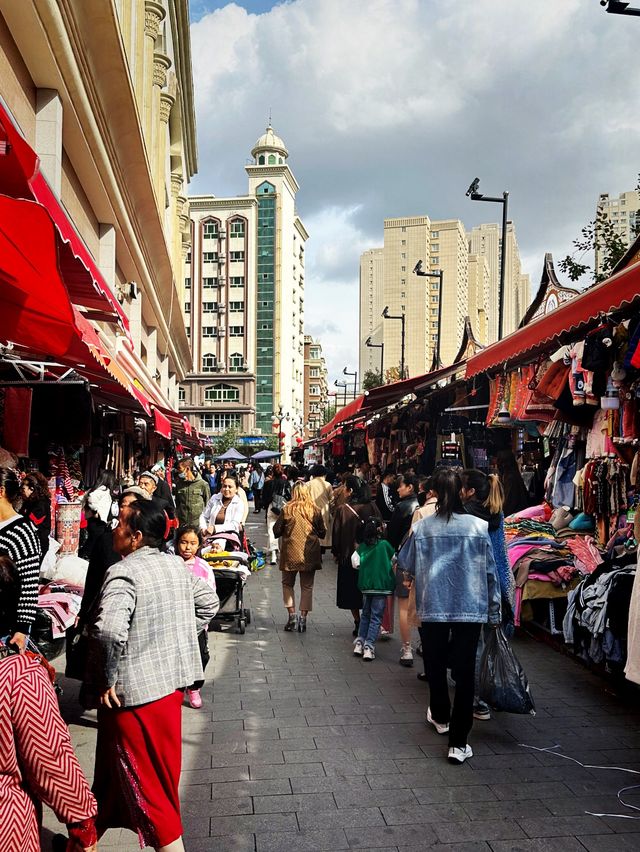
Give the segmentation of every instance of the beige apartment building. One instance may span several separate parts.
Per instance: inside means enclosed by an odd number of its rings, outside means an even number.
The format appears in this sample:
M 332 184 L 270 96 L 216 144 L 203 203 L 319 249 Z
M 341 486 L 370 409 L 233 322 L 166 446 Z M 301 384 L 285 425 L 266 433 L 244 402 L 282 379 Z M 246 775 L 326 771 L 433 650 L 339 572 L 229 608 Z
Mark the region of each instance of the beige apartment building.
M 627 246 L 631 245 L 640 231 L 640 192 L 635 190 L 620 193 L 617 197 L 613 197 L 606 193 L 599 194 L 596 210 L 597 214 L 603 214 L 612 222 L 615 232 L 623 239 Z M 603 262 L 603 250 L 596 248 L 595 257 L 595 269 L 597 274 L 601 273 Z
M 324 411 L 328 401 L 328 373 L 325 360 L 322 351 L 322 346 L 319 340 L 314 340 L 310 335 L 305 335 L 304 344 L 304 438 L 309 438 L 317 434 L 323 422 Z
M 479 255 L 469 254 L 468 259 L 468 315 L 477 341 L 484 346 L 488 344 L 488 324 L 491 281 L 489 267 L 486 257 Z
M 304 423 L 304 321 L 305 245 L 309 235 L 297 213 L 295 203 L 299 186 L 287 162 L 288 150 L 270 125 L 251 149 L 251 163 L 245 167 L 249 183 L 247 195 L 228 198 L 205 195 L 190 197 L 190 208 L 193 248 L 187 259 L 182 312 L 184 326 L 192 342 L 193 359 L 189 376 L 180 388 L 182 410 L 196 428 L 206 434 L 215 434 L 232 427 L 244 434 L 269 435 L 273 430 L 273 418 L 282 409 L 285 448 L 291 448 L 297 425 Z
M 360 257 L 359 282 L 360 307 L 359 314 L 359 374 L 363 380 L 366 372 L 380 373 L 381 369 L 383 351 L 380 347 L 383 343 L 383 321 L 381 314 L 384 307 L 383 300 L 383 263 L 384 251 L 382 247 L 366 250 Z M 367 346 L 365 341 L 370 340 L 373 346 Z
M 515 228 L 513 222 L 507 222 L 506 264 L 505 269 L 505 295 L 503 319 L 503 337 L 517 329 L 531 301 L 530 284 L 529 276 L 522 273 L 520 257 Z M 469 254 L 486 258 L 489 271 L 488 332 L 486 343 L 495 342 L 498 338 L 500 266 L 501 248 L 501 228 L 496 222 L 473 227 L 469 234 Z
M 184 259 L 191 241 L 185 188 L 196 169 L 196 138 L 190 46 L 188 0 L 84 0 L 80 2 L 69 0 L 0 0 L 0 102 L 13 123 L 40 158 L 40 171 L 129 320 L 133 350 L 117 326 L 86 310 L 84 314 L 104 343 L 118 353 L 129 372 L 159 406 L 177 408 L 179 383 L 190 367 L 190 350 L 180 310 Z

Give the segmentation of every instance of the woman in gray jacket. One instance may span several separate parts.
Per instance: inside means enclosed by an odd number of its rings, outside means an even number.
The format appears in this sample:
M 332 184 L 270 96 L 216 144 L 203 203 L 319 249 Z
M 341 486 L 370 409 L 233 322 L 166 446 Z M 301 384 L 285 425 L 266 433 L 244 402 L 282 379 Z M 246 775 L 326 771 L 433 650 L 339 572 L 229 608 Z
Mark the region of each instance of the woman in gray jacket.
M 98 803 L 97 827 L 100 834 L 112 827 L 124 827 L 137 832 L 142 845 L 175 852 L 183 849 L 178 786 L 181 762 L 181 709 L 185 687 L 203 677 L 197 632 L 206 627 L 220 605 L 216 593 L 206 582 L 193 576 L 181 558 L 160 552 L 171 528 L 166 514 L 150 502 L 135 502 L 121 510 L 113 538 L 114 549 L 124 558 L 108 569 L 100 595 L 95 622 L 91 628 L 90 669 L 83 690 L 86 704 L 98 707 L 98 731 L 93 791 Z
M 476 652 L 482 623 L 500 626 L 500 589 L 487 521 L 465 513 L 460 497 L 462 484 L 459 475 L 451 469 L 440 469 L 432 477 L 431 488 L 437 497 L 436 514 L 416 522 L 411 535 L 398 553 L 398 566 L 409 586 L 415 577 L 417 614 L 422 623 L 423 655 L 430 688 L 430 701 L 425 718 L 440 734 L 449 734 L 448 761 L 459 764 L 474 755 L 467 741 L 473 721 Z M 454 672 L 456 686 L 453 710 L 450 703 L 447 680 L 448 665 Z

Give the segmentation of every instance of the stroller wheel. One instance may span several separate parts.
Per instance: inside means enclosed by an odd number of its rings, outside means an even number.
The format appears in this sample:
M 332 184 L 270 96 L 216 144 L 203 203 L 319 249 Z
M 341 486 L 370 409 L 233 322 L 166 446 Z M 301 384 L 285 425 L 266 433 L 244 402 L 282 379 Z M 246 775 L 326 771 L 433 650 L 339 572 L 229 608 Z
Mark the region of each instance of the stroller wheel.
M 237 627 L 238 631 L 241 635 L 245 634 L 246 628 L 246 621 L 244 618 L 240 618 L 237 623 Z
M 250 609 L 244 609 L 243 612 L 246 623 L 248 626 L 251 622 L 251 614 Z

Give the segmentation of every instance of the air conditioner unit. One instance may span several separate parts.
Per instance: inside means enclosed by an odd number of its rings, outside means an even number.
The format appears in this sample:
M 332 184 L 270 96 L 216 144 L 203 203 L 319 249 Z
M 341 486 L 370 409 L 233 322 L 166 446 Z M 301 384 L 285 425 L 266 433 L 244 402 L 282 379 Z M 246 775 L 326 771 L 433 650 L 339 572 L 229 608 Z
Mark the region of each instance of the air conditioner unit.
M 222 264 L 226 262 L 226 256 L 224 255 L 220 255 L 218 259 L 218 261 L 221 265 Z
M 219 326 L 217 329 L 217 331 L 218 337 L 222 336 L 226 333 L 226 329 L 225 326 Z
M 221 314 L 225 312 L 226 308 L 226 304 L 224 303 L 219 303 L 218 306 L 218 312 Z
M 222 230 L 220 230 L 219 233 L 219 237 L 220 239 L 224 239 L 226 236 L 226 231 Z

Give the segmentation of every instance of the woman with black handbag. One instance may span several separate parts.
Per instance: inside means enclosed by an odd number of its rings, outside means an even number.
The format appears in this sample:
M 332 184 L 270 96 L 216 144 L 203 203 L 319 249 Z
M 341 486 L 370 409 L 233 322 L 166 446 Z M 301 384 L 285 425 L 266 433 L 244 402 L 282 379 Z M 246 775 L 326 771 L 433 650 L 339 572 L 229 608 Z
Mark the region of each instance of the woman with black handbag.
M 273 475 L 269 489 L 265 486 L 263 493 L 263 501 L 267 514 L 266 514 L 269 549 L 271 556 L 270 561 L 272 565 L 277 564 L 279 552 L 279 543 L 278 538 L 273 531 L 274 526 L 283 507 L 291 498 L 291 488 L 282 465 L 276 464 L 273 469 Z M 265 494 L 268 501 L 265 503 Z

